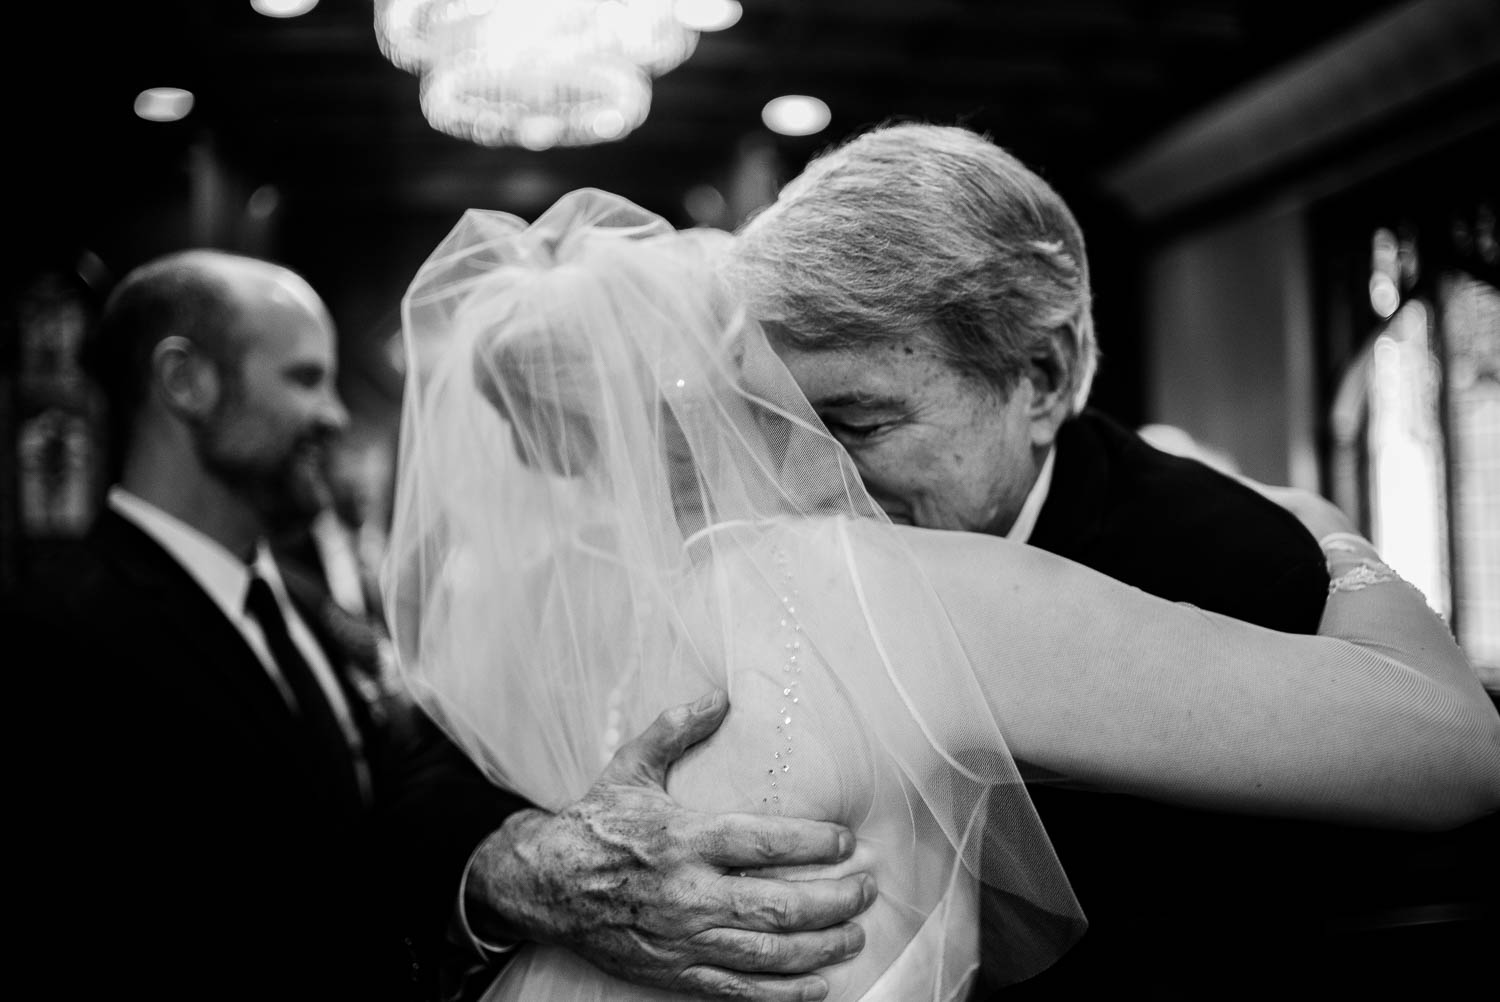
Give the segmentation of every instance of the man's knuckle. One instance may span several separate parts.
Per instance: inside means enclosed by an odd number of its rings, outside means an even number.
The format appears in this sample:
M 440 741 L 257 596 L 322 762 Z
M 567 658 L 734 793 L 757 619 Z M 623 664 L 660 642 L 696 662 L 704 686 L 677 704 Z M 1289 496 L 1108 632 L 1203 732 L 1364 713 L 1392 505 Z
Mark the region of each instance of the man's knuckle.
M 797 928 L 802 924 L 803 913 L 799 900 L 786 894 L 778 894 L 762 900 L 759 906 L 759 916 L 763 922 L 773 929 L 785 931 Z
M 779 861 L 782 854 L 782 849 L 777 839 L 769 832 L 761 831 L 754 834 L 751 843 L 751 850 L 757 859 L 763 864 L 771 864 Z
M 751 959 L 757 970 L 776 970 L 783 959 L 783 953 L 781 941 L 777 936 L 762 934 L 755 937 L 751 943 Z
M 652 727 L 658 730 L 665 730 L 669 731 L 678 729 L 686 722 L 687 716 L 686 710 L 681 706 L 674 706 L 661 711 L 653 723 Z

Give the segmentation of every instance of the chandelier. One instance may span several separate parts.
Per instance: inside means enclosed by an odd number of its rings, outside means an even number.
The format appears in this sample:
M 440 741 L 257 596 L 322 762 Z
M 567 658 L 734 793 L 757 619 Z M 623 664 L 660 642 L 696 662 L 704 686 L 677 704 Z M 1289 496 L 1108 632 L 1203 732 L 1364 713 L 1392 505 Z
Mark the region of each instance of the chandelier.
M 643 122 L 650 107 L 650 78 L 676 67 L 693 52 L 699 34 L 681 23 L 673 12 L 673 0 L 376 0 L 375 27 L 381 50 L 394 64 L 421 76 L 421 105 L 428 122 L 439 131 L 486 146 L 520 145 L 532 149 L 583 145 L 620 139 Z

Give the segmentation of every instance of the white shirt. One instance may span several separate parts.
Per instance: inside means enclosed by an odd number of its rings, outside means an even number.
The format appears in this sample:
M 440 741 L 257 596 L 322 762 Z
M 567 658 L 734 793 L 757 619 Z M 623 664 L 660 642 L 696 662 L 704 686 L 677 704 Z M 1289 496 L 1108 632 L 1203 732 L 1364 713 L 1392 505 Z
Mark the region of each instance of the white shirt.
M 250 568 L 221 544 L 184 522 L 121 487 L 112 487 L 107 498 L 110 508 L 146 533 L 182 566 L 239 631 L 293 711 L 297 709 L 295 696 L 276 664 L 259 623 L 244 608 L 251 577 Z M 267 582 L 285 620 L 290 637 L 306 661 L 330 705 L 350 747 L 362 793 L 368 798 L 371 791 L 369 770 L 363 754 L 362 740 L 346 699 L 322 648 L 288 597 L 283 580 L 265 544 L 257 544 L 254 572 Z
M 1049 493 L 1054 467 L 1055 447 L 1049 451 L 1036 481 L 1027 496 L 1013 526 L 1005 535 L 1006 539 L 1021 543 L 1027 543 Z
M 359 562 L 352 535 L 343 525 L 334 511 L 326 508 L 315 517 L 311 526 L 311 536 L 324 568 L 324 574 L 332 597 L 345 611 L 362 616 L 367 613 Z

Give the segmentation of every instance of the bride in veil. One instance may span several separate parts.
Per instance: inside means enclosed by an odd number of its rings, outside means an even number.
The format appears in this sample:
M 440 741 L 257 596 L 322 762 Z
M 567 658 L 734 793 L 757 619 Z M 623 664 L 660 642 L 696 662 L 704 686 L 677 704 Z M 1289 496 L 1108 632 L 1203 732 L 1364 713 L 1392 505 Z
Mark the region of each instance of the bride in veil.
M 761 333 L 719 289 L 714 266 L 728 234 L 675 230 L 622 198 L 587 190 L 567 195 L 532 225 L 504 214 L 471 210 L 416 275 L 403 306 L 409 372 L 385 598 L 403 670 L 421 703 L 496 782 L 554 810 L 582 795 L 620 744 L 667 706 L 721 687 L 732 703 L 723 727 L 672 768 L 668 792 L 701 810 L 767 812 L 841 822 L 857 833 L 857 854 L 838 871 L 870 870 L 880 887 L 860 956 L 826 973 L 832 1000 L 962 999 L 978 967 L 978 898 L 1002 918 L 1001 979 L 1018 982 L 1046 967 L 1081 933 L 1084 921 L 1025 791 L 1025 782 L 1067 783 L 1216 808 L 1412 827 L 1452 825 L 1500 804 L 1500 722 L 1445 628 L 1328 505 L 1303 516 L 1324 542 L 1335 583 L 1319 638 L 1283 635 L 1157 599 L 1039 550 L 989 536 L 893 526 L 862 488 L 850 459 L 822 427 Z M 678 996 L 617 981 L 558 947 L 529 946 L 507 965 L 490 999 L 664 999 Z M 826 876 L 816 871 L 726 874 L 726 879 Z

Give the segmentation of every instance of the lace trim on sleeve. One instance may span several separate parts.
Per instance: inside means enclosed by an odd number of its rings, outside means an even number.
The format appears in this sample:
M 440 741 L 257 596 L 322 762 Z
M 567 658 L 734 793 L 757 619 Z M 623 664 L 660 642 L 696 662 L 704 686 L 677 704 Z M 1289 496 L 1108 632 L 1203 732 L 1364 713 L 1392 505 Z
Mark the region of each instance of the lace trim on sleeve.
M 1318 542 L 1328 559 L 1330 578 L 1328 594 L 1361 590 L 1376 584 L 1402 580 L 1398 574 L 1381 559 L 1370 542 L 1358 534 L 1346 532 L 1337 532 L 1326 535 Z
M 1401 580 L 1400 576 L 1387 565 L 1380 561 L 1367 560 L 1330 579 L 1329 588 L 1330 595 L 1343 591 L 1357 591 L 1376 584 Z

